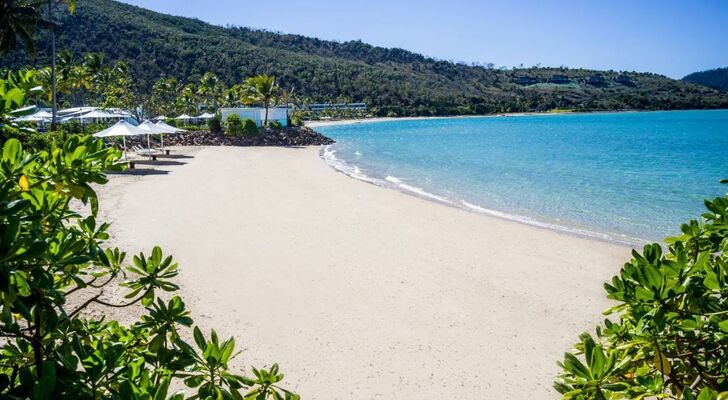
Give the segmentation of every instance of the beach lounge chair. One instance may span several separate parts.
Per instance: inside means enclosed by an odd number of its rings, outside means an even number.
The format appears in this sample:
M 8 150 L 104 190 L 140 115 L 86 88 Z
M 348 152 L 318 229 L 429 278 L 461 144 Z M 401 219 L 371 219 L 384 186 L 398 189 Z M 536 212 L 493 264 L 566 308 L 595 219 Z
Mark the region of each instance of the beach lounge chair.
M 143 148 L 137 145 L 134 149 L 135 153 L 141 156 L 148 157 L 155 161 L 157 160 L 157 156 L 163 154 L 162 152 L 156 149 L 149 149 Z

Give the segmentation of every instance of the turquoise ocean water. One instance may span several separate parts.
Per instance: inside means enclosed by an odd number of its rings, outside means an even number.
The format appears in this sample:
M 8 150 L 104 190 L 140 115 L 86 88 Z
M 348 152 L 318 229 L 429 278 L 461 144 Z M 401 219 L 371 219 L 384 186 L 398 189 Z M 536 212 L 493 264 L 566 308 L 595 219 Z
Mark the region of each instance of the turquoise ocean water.
M 728 177 L 728 110 L 543 115 L 387 121 L 315 128 L 338 142 L 324 149 L 323 157 L 333 167 L 356 178 L 446 204 L 544 227 L 629 243 L 660 239 L 679 232 L 679 224 L 704 212 L 703 199 L 719 196 L 728 191 L 728 185 L 719 184 L 720 179 Z

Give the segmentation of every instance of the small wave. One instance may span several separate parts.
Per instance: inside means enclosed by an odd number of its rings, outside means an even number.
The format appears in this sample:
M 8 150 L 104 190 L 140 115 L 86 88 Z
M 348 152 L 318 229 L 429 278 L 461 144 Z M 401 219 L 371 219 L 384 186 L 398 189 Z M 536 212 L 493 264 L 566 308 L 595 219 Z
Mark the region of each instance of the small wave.
M 325 162 L 336 170 L 354 178 L 372 183 L 376 183 L 376 179 L 370 177 L 361 171 L 359 167 L 355 165 L 350 165 L 335 156 L 336 151 L 329 146 L 325 146 L 321 154 L 321 155 Z
M 398 187 L 413 193 L 420 196 L 424 197 L 441 202 L 451 204 L 453 203 L 447 198 L 430 193 L 421 188 L 401 183 Z
M 393 176 L 386 176 L 384 180 L 371 177 L 366 174 L 356 165 L 351 165 L 335 156 L 336 150 L 329 145 L 322 150 L 321 155 L 325 162 L 336 170 L 356 179 L 375 184 L 379 186 L 392 187 L 425 198 L 447 204 L 453 204 L 450 200 L 445 197 L 431 193 L 419 187 L 404 184 L 400 178 Z
M 545 222 L 537 220 L 527 217 L 484 208 L 461 199 L 460 203 L 468 209 L 479 213 L 496 217 L 529 225 L 552 230 L 572 234 L 579 236 L 591 238 L 628 245 L 645 242 L 643 240 L 635 238 L 631 238 L 625 235 L 613 235 L 572 227 Z
M 387 176 L 383 179 L 379 179 L 368 176 L 357 165 L 351 165 L 336 157 L 336 151 L 329 146 L 325 146 L 320 155 L 327 164 L 336 170 L 356 179 L 384 187 L 393 188 L 418 197 L 435 201 L 440 203 L 507 220 L 574 235 L 618 243 L 632 246 L 646 241 L 622 235 L 614 235 L 540 221 L 529 217 L 512 214 L 485 208 L 462 200 L 455 202 L 445 197 L 428 192 L 422 188 L 406 184 L 399 178 L 395 176 Z

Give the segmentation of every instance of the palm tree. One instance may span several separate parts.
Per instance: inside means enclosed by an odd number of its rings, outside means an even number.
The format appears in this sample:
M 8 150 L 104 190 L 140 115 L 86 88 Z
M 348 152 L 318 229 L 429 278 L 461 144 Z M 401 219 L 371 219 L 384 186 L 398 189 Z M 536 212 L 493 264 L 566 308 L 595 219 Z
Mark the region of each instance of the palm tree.
M 183 113 L 189 113 L 196 112 L 197 100 L 195 86 L 192 84 L 188 84 L 183 88 L 181 93 L 179 97 L 177 98 L 176 105 L 179 111 Z
M 215 74 L 207 71 L 199 81 L 198 94 L 206 98 L 206 104 L 208 108 L 212 105 L 213 111 L 216 112 L 218 104 L 218 98 L 222 96 L 225 90 L 225 86 Z
M 68 94 L 72 93 L 71 76 L 72 71 L 75 66 L 75 62 L 74 57 L 70 50 L 64 49 L 57 53 L 55 59 L 55 72 L 52 66 L 50 78 L 51 76 L 50 86 L 55 89 L 50 92 L 50 101 L 55 104 L 55 98 L 58 92 Z
M 40 24 L 42 26 L 44 21 L 39 10 L 43 0 L 0 0 L 0 54 L 4 54 L 17 46 L 19 41 L 22 42 L 31 54 L 35 54 L 35 47 L 32 34 Z
M 74 65 L 70 70 L 68 77 L 68 84 L 71 89 L 79 90 L 80 96 L 81 106 L 85 106 L 85 99 L 84 92 L 92 88 L 93 82 L 93 77 L 89 73 L 86 67 L 82 65 Z
M 51 71 L 50 67 L 44 67 L 37 70 L 37 78 L 43 88 L 49 88 L 52 83 L 51 75 Z M 47 91 L 47 102 L 52 102 L 52 95 L 51 91 Z
M 57 106 L 56 93 L 56 59 L 54 10 L 61 4 L 66 4 L 72 14 L 75 10 L 75 0 L 0 0 L 0 54 L 16 46 L 19 38 L 34 53 L 32 34 L 37 28 L 47 28 L 49 32 L 51 47 L 51 93 L 53 116 L 51 122 L 51 129 L 55 130 Z M 41 5 L 47 5 L 47 15 L 44 20 L 41 10 Z
M 76 0 L 47 0 L 47 9 L 48 13 L 47 20 L 47 26 L 49 31 L 51 47 L 51 82 L 52 112 L 51 127 L 52 131 L 56 129 L 57 99 L 56 64 L 55 26 L 54 15 L 54 11 L 59 5 L 63 4 L 67 5 L 72 14 L 75 10 Z
M 236 89 L 234 85 L 233 87 L 226 89 L 223 94 L 222 103 L 223 107 L 233 107 L 239 104 L 239 98 Z
M 280 89 L 275 82 L 275 77 L 267 75 L 258 75 L 256 76 L 247 78 L 244 84 L 247 91 L 247 94 L 250 99 L 263 104 L 265 108 L 265 116 L 263 125 L 267 127 L 268 119 L 268 110 Z
M 157 113 L 163 114 L 167 114 L 173 111 L 174 102 L 180 91 L 180 85 L 176 77 L 162 77 L 155 82 L 152 88 L 152 99 L 153 107 Z
M 87 53 L 84 57 L 82 63 L 90 81 L 90 88 L 96 96 L 100 96 L 101 92 L 101 81 L 103 78 L 103 73 L 106 66 L 104 62 L 104 55 L 101 53 Z

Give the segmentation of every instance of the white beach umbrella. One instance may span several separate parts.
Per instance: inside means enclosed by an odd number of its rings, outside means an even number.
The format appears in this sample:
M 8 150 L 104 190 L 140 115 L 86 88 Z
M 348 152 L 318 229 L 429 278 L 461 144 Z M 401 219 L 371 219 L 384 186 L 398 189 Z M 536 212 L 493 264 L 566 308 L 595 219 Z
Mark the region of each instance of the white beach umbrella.
M 48 119 L 52 118 L 52 114 L 49 112 L 41 110 L 33 114 L 33 116 L 41 118 L 48 118 Z
M 175 133 L 170 129 L 166 129 L 148 120 L 138 125 L 138 128 L 148 132 L 149 133 L 153 134 L 170 133 Z
M 215 115 L 211 113 L 204 113 L 200 115 L 195 118 L 207 120 L 213 118 Z
M 95 137 L 101 137 L 99 138 L 121 136 L 123 141 L 124 151 L 125 157 L 126 159 L 126 147 L 125 136 L 138 136 L 147 134 L 147 131 L 142 130 L 127 122 L 122 120 L 108 128 L 94 134 L 92 135 Z
M 186 114 L 183 114 L 173 119 L 180 120 L 189 120 L 193 118 L 191 116 Z
M 154 124 L 158 127 L 166 130 L 168 131 L 164 133 L 178 133 L 187 132 L 186 130 L 179 128 L 174 127 L 164 122 L 161 121 Z M 162 144 L 161 142 L 163 148 L 163 134 L 161 138 Z
M 48 121 L 52 118 L 52 114 L 45 111 L 38 111 L 38 112 L 16 118 L 15 121 L 20 122 L 41 122 Z
M 186 130 L 180 128 L 174 127 L 164 122 L 159 122 L 155 123 L 156 126 L 165 129 L 169 131 L 164 133 L 177 133 L 186 132 Z
M 159 115 L 161 116 L 158 116 L 154 118 L 151 119 L 154 121 L 163 121 L 169 118 L 163 115 Z
M 72 117 L 71 119 L 82 119 L 80 120 L 89 119 L 106 119 L 119 118 L 123 118 L 126 116 L 119 114 L 115 114 L 107 112 L 100 110 L 95 110 L 90 112 L 80 115 Z
M 157 127 L 152 123 L 153 122 L 147 120 L 137 126 L 137 128 L 145 131 L 146 132 L 148 148 L 146 149 L 151 150 L 150 136 L 153 134 L 162 133 L 158 131 L 161 129 Z
M 28 115 L 19 117 L 14 120 L 17 122 L 42 122 L 50 120 L 50 118 L 43 117 L 39 117 L 34 114 L 30 115 Z
M 147 131 L 148 149 L 151 149 L 150 142 L 150 134 L 161 134 L 161 147 L 164 148 L 163 141 L 163 133 L 176 133 L 176 128 L 170 127 L 171 128 L 166 128 L 159 126 L 148 120 L 138 126 L 138 128 Z

